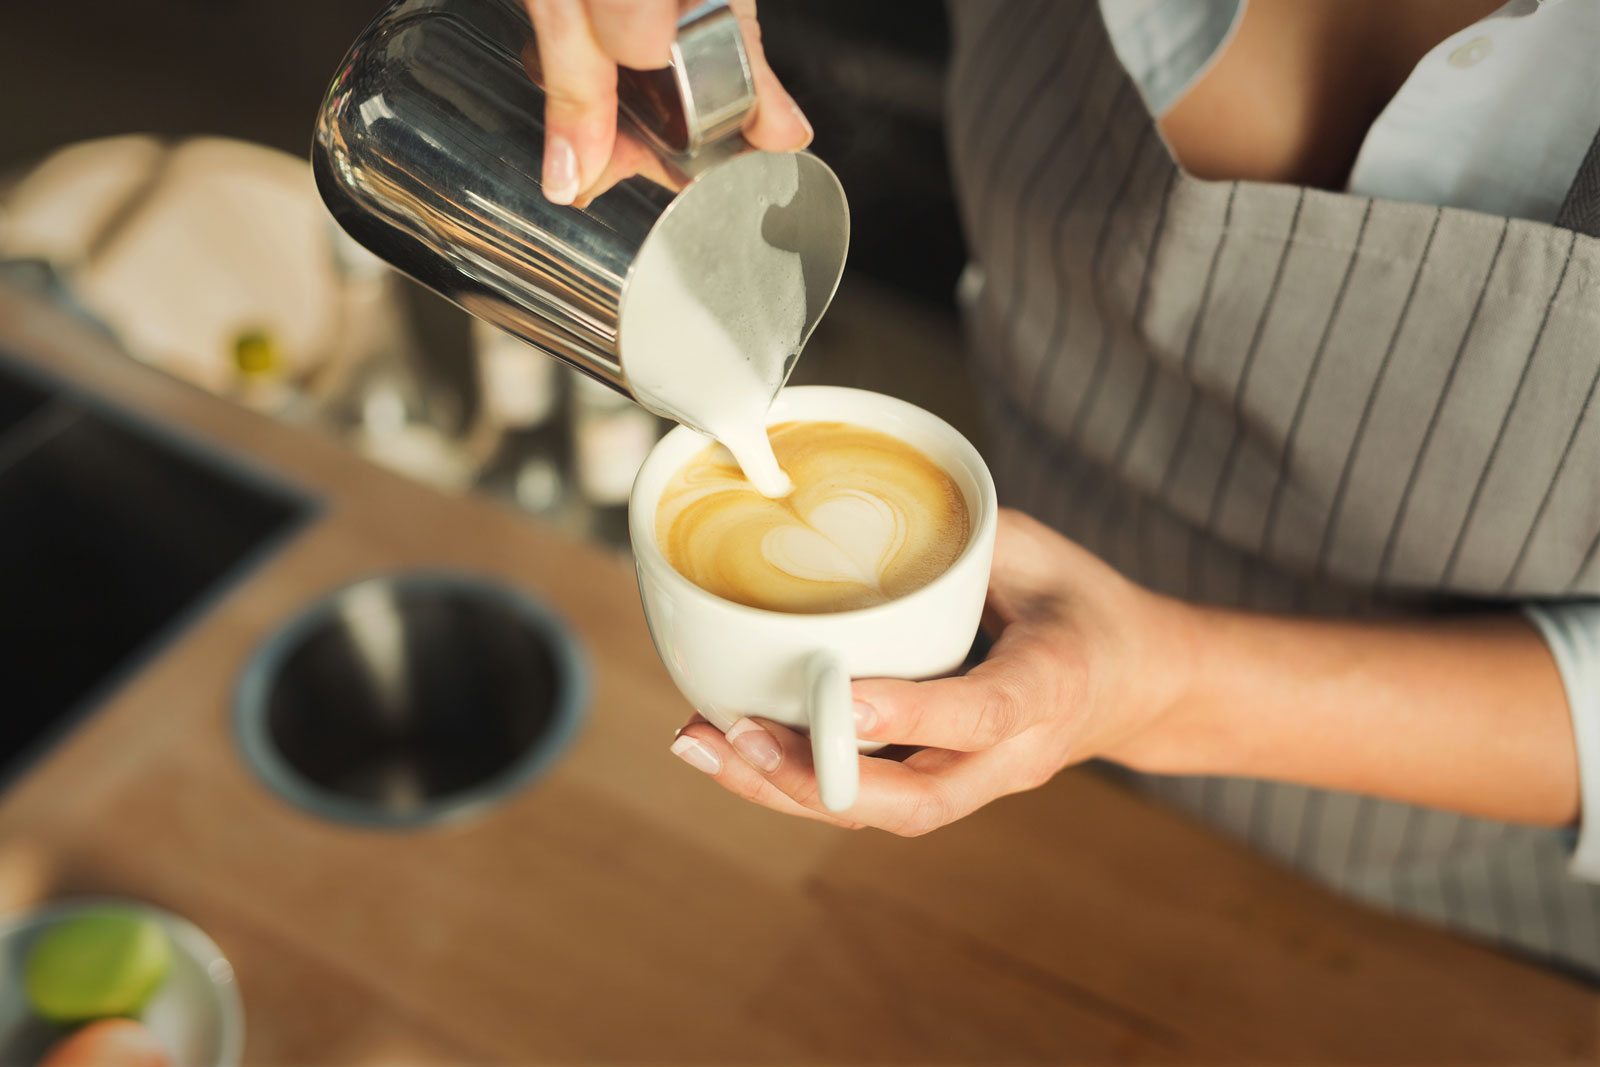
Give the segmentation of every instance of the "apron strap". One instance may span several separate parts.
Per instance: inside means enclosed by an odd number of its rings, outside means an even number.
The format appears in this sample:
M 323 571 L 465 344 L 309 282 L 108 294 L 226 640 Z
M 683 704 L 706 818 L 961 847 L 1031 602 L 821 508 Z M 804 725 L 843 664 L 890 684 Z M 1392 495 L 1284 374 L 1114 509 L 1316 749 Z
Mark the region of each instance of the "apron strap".
M 1581 164 L 1555 221 L 1555 225 L 1600 238 L 1600 133 L 1597 134 Z

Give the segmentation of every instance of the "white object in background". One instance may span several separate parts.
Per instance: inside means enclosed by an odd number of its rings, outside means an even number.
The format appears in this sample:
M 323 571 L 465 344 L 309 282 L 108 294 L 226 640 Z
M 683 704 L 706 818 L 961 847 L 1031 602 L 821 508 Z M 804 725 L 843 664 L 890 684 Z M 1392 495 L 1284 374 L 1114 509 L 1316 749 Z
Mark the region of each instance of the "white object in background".
M 481 401 L 485 414 L 498 425 L 515 429 L 531 428 L 545 422 L 554 411 L 559 393 L 557 360 L 525 342 L 477 317 L 471 318 L 471 338 L 478 369 Z
M 0 236 L 0 255 L 43 257 L 63 266 L 79 301 L 111 327 L 134 356 L 215 393 L 231 393 L 240 382 L 235 353 L 238 338 L 253 331 L 270 336 L 283 365 L 272 370 L 282 380 L 299 380 L 328 357 L 341 331 L 341 278 L 326 213 L 305 160 L 269 148 L 218 138 L 198 138 L 171 145 L 138 135 L 72 145 L 50 155 L 19 182 L 6 197 L 7 226 Z
M 555 512 L 562 502 L 566 487 L 560 469 L 549 457 L 535 456 L 525 461 L 517 470 L 513 479 L 512 494 L 518 506 L 524 510 L 534 514 L 549 514 Z
M 627 502 L 636 474 L 658 438 L 660 425 L 656 417 L 612 389 L 573 371 L 573 425 L 576 480 L 581 494 L 590 504 L 603 507 L 621 505 Z
M 798 419 L 836 420 L 884 432 L 919 449 L 951 475 L 965 497 L 971 523 L 967 546 L 954 563 L 931 583 L 899 599 L 860 610 L 825 614 L 788 614 L 743 606 L 712 595 L 671 568 L 656 540 L 655 517 L 661 495 L 673 474 L 708 445 L 706 437 L 682 427 L 670 431 L 653 449 L 639 473 L 629 503 L 629 525 L 643 604 L 656 649 L 674 681 L 699 713 L 724 731 L 742 716 L 758 716 L 810 731 L 823 803 L 832 810 L 846 810 L 855 799 L 858 769 L 855 755 L 881 747 L 857 742 L 847 679 L 854 677 L 930 678 L 951 673 L 961 666 L 976 634 L 986 594 L 997 525 L 997 501 L 992 477 L 976 449 L 956 429 L 930 413 L 892 397 L 853 389 L 813 386 L 782 389 L 771 409 L 768 424 Z
M 372 282 L 388 279 L 394 271 L 389 265 L 347 234 L 330 216 L 325 221 L 325 228 L 327 232 L 336 269 L 344 279 L 355 282 Z
M 369 427 L 362 427 L 354 436 L 355 447 L 367 459 L 378 465 L 439 490 L 459 492 L 470 489 L 475 473 L 471 460 L 450 438 L 426 425 L 413 422 L 403 422 L 375 432 Z
M 62 148 L 49 155 L 6 192 L 5 228 L 0 233 L 0 256 L 47 259 L 68 271 L 76 269 L 101 236 L 109 233 L 114 220 L 133 203 L 156 176 L 169 148 L 154 137 L 138 135 L 91 141 Z

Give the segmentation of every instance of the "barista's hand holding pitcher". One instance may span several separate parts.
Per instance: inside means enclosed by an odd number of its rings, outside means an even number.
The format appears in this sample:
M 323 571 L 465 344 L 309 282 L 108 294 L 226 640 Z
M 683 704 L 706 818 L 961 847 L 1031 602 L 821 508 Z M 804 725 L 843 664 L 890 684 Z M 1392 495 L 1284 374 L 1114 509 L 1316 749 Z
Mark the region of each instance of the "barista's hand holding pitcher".
M 556 204 L 582 204 L 641 167 L 644 155 L 617 138 L 617 66 L 654 70 L 667 65 L 680 11 L 691 5 L 675 0 L 524 0 L 536 31 L 545 92 L 547 133 L 542 182 L 547 197 Z M 797 151 L 811 142 L 812 128 L 767 63 L 761 44 L 755 0 L 731 0 L 730 7 L 739 18 L 758 101 L 744 134 L 754 147 L 776 152 Z

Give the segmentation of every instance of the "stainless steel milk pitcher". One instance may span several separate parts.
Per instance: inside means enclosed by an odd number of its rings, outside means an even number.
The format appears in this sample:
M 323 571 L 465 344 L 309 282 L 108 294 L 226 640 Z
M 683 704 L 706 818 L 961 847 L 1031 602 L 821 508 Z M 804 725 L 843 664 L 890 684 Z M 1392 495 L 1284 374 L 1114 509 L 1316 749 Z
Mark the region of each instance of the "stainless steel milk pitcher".
M 544 106 L 532 27 L 517 0 L 395 0 L 365 30 L 342 62 L 321 109 L 311 158 L 320 193 L 341 226 L 372 252 L 459 305 L 671 418 L 696 423 L 629 379 L 629 340 L 672 332 L 671 300 L 638 299 L 630 316 L 629 295 L 658 283 L 656 262 L 671 262 L 675 293 L 684 290 L 714 316 L 760 329 L 761 315 L 741 285 L 731 217 L 753 218 L 768 245 L 798 254 L 805 284 L 803 344 L 834 294 L 848 246 L 848 211 L 833 171 L 812 154 L 780 155 L 751 150 L 739 130 L 755 99 L 737 20 L 724 2 L 703 4 L 682 17 L 672 67 L 659 72 L 622 72 L 620 136 L 636 138 L 674 189 L 639 175 L 625 179 L 581 209 L 547 202 L 540 187 Z M 781 383 L 799 350 L 782 357 Z M 660 255 L 639 256 L 651 241 Z

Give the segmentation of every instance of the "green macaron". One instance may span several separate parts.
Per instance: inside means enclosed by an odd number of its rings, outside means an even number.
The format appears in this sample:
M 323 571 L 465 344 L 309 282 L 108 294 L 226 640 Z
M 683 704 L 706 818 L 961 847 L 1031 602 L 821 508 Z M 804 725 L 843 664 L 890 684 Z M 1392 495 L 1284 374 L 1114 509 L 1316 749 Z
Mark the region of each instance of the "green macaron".
M 84 912 L 54 924 L 32 946 L 25 964 L 25 987 L 32 1008 L 44 1019 L 59 1023 L 73 1023 L 103 1017 L 137 1015 L 167 975 L 173 950 L 164 930 L 153 920 L 128 910 L 105 909 Z

